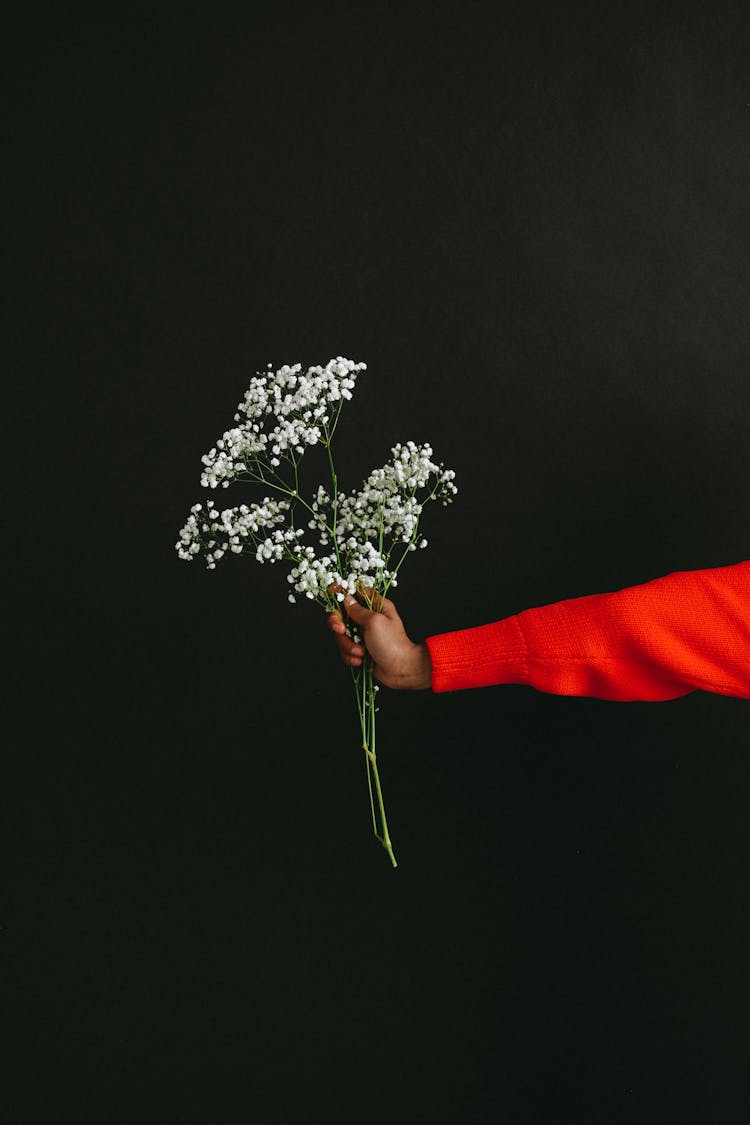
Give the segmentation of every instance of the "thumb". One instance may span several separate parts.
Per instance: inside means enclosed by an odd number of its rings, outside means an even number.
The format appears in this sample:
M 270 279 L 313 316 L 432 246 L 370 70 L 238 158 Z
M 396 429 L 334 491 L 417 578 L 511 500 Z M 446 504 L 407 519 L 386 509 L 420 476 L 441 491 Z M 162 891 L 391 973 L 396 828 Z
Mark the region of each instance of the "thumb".
M 360 604 L 352 595 L 347 595 L 344 599 L 343 603 L 348 616 L 358 625 L 365 627 L 373 615 L 371 611 Z

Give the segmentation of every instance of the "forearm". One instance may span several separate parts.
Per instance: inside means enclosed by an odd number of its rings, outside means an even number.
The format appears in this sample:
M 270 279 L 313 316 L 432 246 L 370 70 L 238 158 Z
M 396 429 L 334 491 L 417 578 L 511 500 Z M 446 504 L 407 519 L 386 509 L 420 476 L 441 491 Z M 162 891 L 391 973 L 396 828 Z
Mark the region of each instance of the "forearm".
M 750 561 L 727 567 L 675 573 L 626 590 L 563 601 L 520 613 L 493 624 L 427 638 L 435 692 L 505 683 L 527 684 L 545 692 L 620 700 L 668 700 L 698 689 L 750 699 Z

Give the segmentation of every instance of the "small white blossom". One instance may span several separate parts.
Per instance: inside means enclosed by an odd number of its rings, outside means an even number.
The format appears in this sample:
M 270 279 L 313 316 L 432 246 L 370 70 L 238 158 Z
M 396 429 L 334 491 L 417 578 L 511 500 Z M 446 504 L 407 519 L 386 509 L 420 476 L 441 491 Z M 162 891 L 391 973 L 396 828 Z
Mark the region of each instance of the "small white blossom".
M 197 519 L 198 506 L 193 507 L 185 525 L 180 532 L 180 538 L 176 546 L 180 558 L 189 560 L 205 546 L 210 551 L 218 541 L 213 537 L 222 533 L 226 537 L 212 555 L 206 555 L 209 569 L 215 569 L 215 560 L 221 559 L 231 543 L 231 550 L 235 553 L 242 553 L 244 543 L 250 542 L 256 546 L 259 534 L 285 522 L 290 505 L 287 501 L 266 497 L 260 504 L 244 505 L 208 514 L 217 518 L 210 523 L 202 522 Z M 291 531 L 296 542 L 297 535 L 291 528 L 282 534 L 285 540 Z

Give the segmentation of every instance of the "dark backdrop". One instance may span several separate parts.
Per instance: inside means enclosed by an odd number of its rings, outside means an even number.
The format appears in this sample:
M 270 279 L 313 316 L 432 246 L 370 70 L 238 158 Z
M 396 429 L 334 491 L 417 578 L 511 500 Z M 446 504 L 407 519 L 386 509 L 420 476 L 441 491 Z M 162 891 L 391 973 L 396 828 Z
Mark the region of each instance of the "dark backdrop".
M 314 606 L 289 606 L 282 572 L 233 558 L 212 572 L 178 561 L 173 544 L 199 489 L 200 458 L 227 426 L 252 373 L 269 363 L 322 363 L 340 354 L 369 364 L 338 430 L 340 478 L 354 485 L 401 439 L 428 440 L 457 474 L 458 502 L 428 513 L 429 549 L 409 560 L 396 600 L 414 638 L 500 618 L 534 605 L 635 584 L 676 570 L 726 565 L 748 557 L 750 34 L 740 3 L 697 16 L 690 5 L 565 11 L 433 5 L 293 9 L 266 3 L 169 19 L 141 13 L 30 16 L 6 36 L 6 216 L 10 221 L 8 413 L 8 554 L 21 563 L 9 588 L 12 723 L 5 758 L 7 1020 L 18 1090 L 8 1121 L 205 1122 L 378 1119 L 395 1122 L 744 1120 L 748 1109 L 748 704 L 699 692 L 663 705 L 557 698 L 517 686 L 446 695 L 381 693 L 381 765 L 399 870 L 373 840 L 349 681 Z

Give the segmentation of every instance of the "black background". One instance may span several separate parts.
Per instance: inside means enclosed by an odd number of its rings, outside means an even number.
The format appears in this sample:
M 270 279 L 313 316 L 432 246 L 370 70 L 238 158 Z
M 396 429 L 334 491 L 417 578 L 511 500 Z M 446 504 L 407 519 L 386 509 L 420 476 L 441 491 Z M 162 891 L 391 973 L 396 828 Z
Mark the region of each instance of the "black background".
M 353 486 L 401 439 L 427 440 L 457 473 L 458 501 L 427 515 L 428 550 L 409 559 L 396 599 L 413 637 L 484 623 L 536 605 L 747 558 L 750 298 L 750 34 L 743 6 L 567 9 L 432 5 L 292 8 L 262 3 L 219 12 L 31 15 L 5 36 L 5 217 L 9 220 L 7 526 L 17 572 L 9 588 L 11 734 L 5 756 L 7 1016 L 14 1095 L 7 1121 L 204 1122 L 377 1119 L 394 1122 L 745 1120 L 748 1110 L 748 704 L 699 692 L 663 705 L 556 698 L 520 686 L 443 695 L 381 693 L 381 766 L 398 870 L 373 839 L 349 679 L 314 607 L 288 605 L 282 571 L 232 559 L 211 572 L 178 560 L 173 544 L 200 489 L 200 458 L 227 426 L 254 370 L 345 356 L 368 364 L 337 433 L 340 478 Z M 308 454 L 311 481 L 325 467 Z

